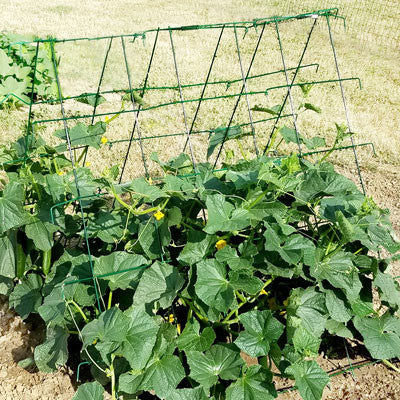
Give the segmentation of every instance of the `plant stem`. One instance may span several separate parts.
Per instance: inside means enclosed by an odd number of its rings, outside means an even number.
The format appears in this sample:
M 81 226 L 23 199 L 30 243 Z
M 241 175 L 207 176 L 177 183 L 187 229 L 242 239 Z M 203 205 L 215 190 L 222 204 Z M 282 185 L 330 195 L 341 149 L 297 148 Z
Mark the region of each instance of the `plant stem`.
M 113 363 L 115 358 L 115 357 L 114 353 L 111 357 L 110 376 L 111 374 L 111 390 L 112 400 L 117 400 L 115 386 L 115 375 Z
M 73 305 L 81 315 L 85 322 L 86 324 L 88 321 L 88 319 L 79 305 L 73 300 L 69 300 L 68 303 Z
M 384 359 L 384 360 L 381 361 L 384 363 L 384 364 L 398 373 L 400 373 L 400 369 L 393 364 L 389 361 Z

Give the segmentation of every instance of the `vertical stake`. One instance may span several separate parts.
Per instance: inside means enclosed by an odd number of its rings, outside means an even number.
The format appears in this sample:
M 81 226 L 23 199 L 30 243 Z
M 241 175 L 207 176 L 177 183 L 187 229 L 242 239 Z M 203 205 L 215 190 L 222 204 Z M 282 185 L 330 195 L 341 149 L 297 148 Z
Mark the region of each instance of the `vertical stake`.
M 38 41 L 36 45 L 35 58 L 34 68 L 32 82 L 32 86 L 30 98 L 29 109 L 28 117 L 27 130 L 25 140 L 24 162 L 25 165 L 26 161 L 26 160 L 28 156 L 28 151 L 32 142 L 29 139 L 30 136 L 33 135 L 32 116 L 32 108 L 34 100 L 33 101 L 35 83 L 35 79 L 37 70 L 37 66 L 38 54 L 40 42 Z
M 194 126 L 195 121 L 196 121 L 201 104 L 204 97 L 205 92 L 211 73 L 214 63 L 215 60 L 217 56 L 217 52 L 220 45 L 220 43 L 225 27 L 223 24 L 217 43 L 209 68 L 207 75 L 201 94 L 191 125 L 189 133 L 189 135 L 192 133 Z M 189 140 L 189 136 L 188 135 L 185 145 L 183 149 L 184 153 Z
M 181 84 L 180 81 L 179 73 L 177 64 L 176 55 L 171 29 L 169 28 L 168 27 L 170 39 L 171 47 L 173 58 L 175 71 L 178 85 L 179 88 L 180 100 L 182 106 L 182 110 L 184 119 L 185 128 L 187 136 L 187 142 L 188 144 L 194 170 L 195 173 L 196 171 L 196 164 L 194 156 L 193 149 L 190 136 L 190 132 L 188 127 L 186 111 L 185 107 L 184 102 Z M 200 98 L 199 105 L 201 101 L 201 99 Z M 186 148 L 186 143 L 185 146 Z
M 109 43 L 103 63 L 103 64 L 99 81 L 95 98 L 95 104 L 93 108 L 93 112 L 91 121 L 91 125 L 93 125 L 96 113 L 98 100 L 101 86 L 106 66 L 113 39 L 113 37 L 111 37 L 109 41 Z M 83 151 L 85 153 L 82 165 L 84 166 L 85 165 L 89 149 L 89 146 L 86 146 Z
M 313 31 L 316 25 L 317 19 L 315 18 L 312 26 L 310 30 L 304 47 L 295 72 L 292 78 L 292 80 L 290 84 L 290 89 L 292 87 L 297 77 L 298 73 L 301 68 L 301 65 L 311 37 Z M 277 124 L 282 116 L 283 110 L 289 97 L 289 88 L 285 96 L 282 106 L 277 116 L 273 127 L 269 136 L 268 142 L 267 143 L 263 151 L 264 155 L 268 149 L 272 139 L 274 133 L 277 127 Z
M 341 77 L 336 51 L 332 34 L 332 31 L 330 26 L 329 15 L 326 15 L 329 37 L 335 64 L 336 71 L 339 82 L 340 89 L 344 108 L 347 125 L 350 133 L 352 132 L 346 99 L 342 82 Z M 350 138 L 353 149 L 354 158 L 358 174 L 359 179 L 362 189 L 364 196 L 366 192 L 361 172 L 358 159 L 356 148 L 354 145 L 354 140 L 352 136 Z
M 235 39 L 237 51 L 238 59 L 240 66 L 243 83 L 249 117 L 253 139 L 253 143 L 254 145 L 257 158 L 259 157 L 259 153 L 256 141 L 255 131 L 255 127 L 254 126 L 253 121 L 250 104 L 248 93 L 247 84 L 247 80 L 244 74 L 243 64 L 242 62 L 239 41 L 238 41 L 236 25 L 234 25 L 234 29 Z
M 82 204 L 78 177 L 77 174 L 75 162 L 76 162 L 72 149 L 68 126 L 67 124 L 63 100 L 61 93 L 61 87 L 58 72 L 57 64 L 55 56 L 54 45 L 54 41 L 50 41 L 50 45 L 53 65 L 57 86 L 61 111 L 62 116 L 63 120 L 64 129 L 67 141 L 68 150 L 72 166 L 75 184 L 81 215 L 82 222 L 84 231 L 84 237 L 87 248 L 89 264 L 91 270 L 92 278 L 94 285 L 96 298 L 99 311 L 101 312 L 102 310 L 100 302 L 100 288 L 99 283 L 97 279 L 94 274 L 93 260 L 92 259 L 90 248 L 86 223 L 84 215 L 84 208 Z
M 233 109 L 225 134 L 217 155 L 215 162 L 214 163 L 213 168 L 214 170 L 216 166 L 224 145 L 228 135 L 229 129 L 231 125 L 238 106 L 244 90 L 245 89 L 245 85 L 243 84 L 237 100 Z M 264 31 L 265 31 L 266 23 L 264 23 L 260 34 L 255 48 L 245 77 L 245 82 L 248 78 L 257 53 Z

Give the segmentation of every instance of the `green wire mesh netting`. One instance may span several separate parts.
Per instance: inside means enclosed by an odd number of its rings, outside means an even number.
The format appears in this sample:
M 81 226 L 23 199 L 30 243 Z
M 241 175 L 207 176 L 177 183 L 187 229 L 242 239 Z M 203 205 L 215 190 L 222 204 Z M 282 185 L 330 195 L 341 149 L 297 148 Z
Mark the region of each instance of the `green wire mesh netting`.
M 370 42 L 378 46 L 384 50 L 400 49 L 400 26 L 398 22 L 400 17 L 400 5 L 398 1 L 394 0 L 382 0 L 378 1 L 368 0 L 361 1 L 337 0 L 322 0 L 324 1 L 307 0 L 300 2 L 292 0 L 288 0 L 273 6 L 275 12 L 285 14 L 289 14 L 295 12 L 303 12 L 312 9 L 328 7 L 338 7 L 342 15 L 346 17 L 348 32 L 356 38 L 366 43 Z M 343 28 L 337 24 L 336 23 L 333 27 L 336 32 Z
M 343 20 L 335 8 L 295 16 L 264 18 L 246 22 L 159 28 L 129 35 L 68 39 L 38 39 L 32 42 L 15 42 L 11 46 L 34 46 L 32 89 L 27 116 L 27 129 L 23 162 L 29 158 L 35 135 L 39 134 L 48 137 L 52 145 L 61 146 L 71 160 L 77 197 L 53 205 L 50 210 L 53 220 L 57 208 L 66 207 L 73 203 L 80 211 L 91 272 L 86 281 L 92 281 L 95 289 L 98 309 L 104 309 L 100 281 L 103 276 L 94 276 L 85 215 L 86 199 L 104 196 L 101 192 L 87 196 L 81 191 L 84 186 L 76 171 L 78 165 L 89 165 L 95 175 L 107 165 L 120 164 L 118 183 L 123 184 L 138 176 L 157 177 L 161 171 L 153 153 L 157 152 L 160 161 L 164 162 L 184 152 L 189 155 L 195 172 L 198 164 L 209 159 L 216 170 L 223 167 L 222 160 L 238 158 L 245 154 L 257 157 L 263 154 L 276 155 L 273 143 L 278 125 L 281 121 L 290 120 L 296 134 L 296 142 L 287 144 L 283 143 L 285 153 L 297 152 L 300 157 L 308 157 L 312 160 L 315 154 L 331 150 L 306 151 L 302 137 L 314 137 L 309 125 L 317 126 L 319 136 L 328 131 L 338 117 L 334 111 L 324 114 L 323 120 L 302 119 L 297 112 L 305 88 L 320 87 L 321 91 L 310 92 L 310 99 L 326 110 L 336 110 L 336 104 L 340 104 L 343 119 L 349 132 L 353 132 L 344 88 L 355 91 L 362 88 L 358 77 L 342 76 L 336 52 L 331 26 L 333 20 Z M 45 45 L 52 62 L 58 97 L 44 100 L 34 96 L 35 75 L 41 72 L 37 67 L 38 55 Z M 107 123 L 106 142 L 98 151 L 80 143 L 76 135 L 80 123 L 94 125 L 100 121 Z M 351 136 L 347 143 L 335 150 L 350 150 L 353 154 L 360 187 L 366 193 L 359 165 L 359 157 L 366 154 L 372 143 L 355 144 Z M 207 154 L 210 135 L 219 129 L 222 135 L 212 154 Z M 269 107 L 277 102 L 283 105 L 273 113 L 259 112 L 265 104 Z M 238 140 L 228 140 L 235 129 L 247 133 Z M 118 274 L 148 266 L 133 266 L 129 269 L 113 273 Z M 349 358 L 349 366 L 339 372 L 353 371 L 353 367 Z M 326 33 L 328 40 L 324 42 L 320 38 L 321 31 Z M 83 280 L 72 280 L 62 286 L 73 285 Z M 64 135 L 49 135 L 56 130 L 62 131 Z M 164 261 L 161 245 L 160 259 Z M 304 39 L 298 41 L 299 33 Z

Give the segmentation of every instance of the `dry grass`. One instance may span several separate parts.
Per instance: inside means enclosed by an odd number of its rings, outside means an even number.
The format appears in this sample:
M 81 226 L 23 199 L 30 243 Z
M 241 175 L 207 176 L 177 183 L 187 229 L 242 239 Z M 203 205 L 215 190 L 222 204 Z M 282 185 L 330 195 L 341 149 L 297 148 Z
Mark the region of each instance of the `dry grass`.
M 49 35 L 57 37 L 88 37 L 136 32 L 148 28 L 251 19 L 280 13 L 279 2 L 254 0 L 243 2 L 223 0 L 215 8 L 214 3 L 205 1 L 195 2 L 103 1 L 78 2 L 73 0 L 66 5 L 63 1 L 41 2 L 40 7 L 31 2 L 22 0 L 9 3 L 0 12 L 3 21 L 8 21 L 7 30 L 24 34 Z M 400 64 L 394 60 L 393 54 L 372 43 L 361 42 L 341 29 L 334 36 L 342 77 L 360 77 L 364 88 L 360 91 L 355 82 L 344 83 L 353 131 L 357 132 L 357 142 L 374 142 L 378 157 L 372 157 L 369 146 L 358 150 L 362 168 L 371 172 L 389 169 L 396 174 L 400 162 L 399 153 L 400 93 L 399 88 Z M 61 56 L 60 75 L 64 95 L 75 95 L 88 91 L 95 93 L 108 40 L 58 44 L 57 51 Z M 219 32 L 213 30 L 174 33 L 181 84 L 204 81 Z M 334 134 L 334 122 L 344 123 L 345 118 L 338 84 L 326 84 L 314 88 L 308 100 L 322 108 L 322 115 L 307 112 L 299 117 L 299 129 L 304 136 L 323 135 L 330 143 Z M 320 20 L 314 32 L 303 63 L 320 63 L 318 72 L 310 68 L 301 71 L 298 79 L 307 80 L 336 79 L 336 74 L 325 21 Z M 186 131 L 181 106 L 176 105 L 141 113 L 141 136 L 153 136 Z M 150 85 L 177 85 L 168 33 L 163 31 L 160 36 L 149 80 Z M 233 31 L 226 29 L 210 80 L 241 78 Z M 296 66 L 312 21 L 302 20 L 280 25 L 287 66 Z M 274 27 L 270 26 L 266 29 L 252 72 L 256 74 L 281 69 L 282 65 Z M 228 123 L 234 100 L 225 99 L 203 103 L 195 126 L 197 130 L 211 129 Z M 148 34 L 144 43 L 138 38 L 134 44 L 126 40 L 129 64 L 131 68 L 133 85 L 142 85 L 155 34 Z M 127 78 L 119 39 L 114 39 L 102 89 L 127 88 Z M 164 160 L 180 153 L 185 140 L 182 136 L 143 141 L 146 156 L 157 150 Z M 7 141 L 19 135 L 26 118 L 26 109 L 10 113 L 2 111 L 0 123 L 1 141 Z M 127 142 L 122 142 L 95 154 L 90 154 L 93 167 L 97 171 L 112 162 L 121 162 L 126 152 Z M 133 114 L 124 114 L 111 123 L 107 134 L 111 140 L 129 139 L 133 122 Z M 250 30 L 244 40 L 239 33 L 243 62 L 246 70 L 259 32 Z M 270 91 L 267 97 L 263 94 L 250 97 L 251 105 L 273 106 L 282 100 L 285 89 Z M 249 90 L 263 90 L 267 87 L 285 84 L 284 74 L 279 74 L 249 82 Z M 126 178 L 143 173 L 138 145 L 134 143 L 130 154 Z M 179 100 L 177 91 L 146 93 L 146 102 L 152 105 L 165 101 Z M 60 117 L 59 106 L 36 107 L 35 120 Z M 192 139 L 197 161 L 204 161 L 207 135 L 200 135 Z M 258 144 L 262 149 L 266 142 L 272 123 L 258 124 L 256 131 Z M 52 133 L 61 123 L 36 124 L 37 131 L 55 143 Z M 213 86 L 207 89 L 206 96 L 238 92 L 240 83 L 229 88 Z M 352 151 L 335 153 L 334 161 L 342 166 L 353 165 Z M 243 98 L 233 123 L 248 122 L 247 107 Z M 90 110 L 71 100 L 65 104 L 69 116 L 78 111 L 90 114 Z M 110 96 L 110 102 L 101 106 L 99 112 L 118 111 L 120 103 Z M 199 97 L 200 87 L 183 91 L 184 99 Z M 186 111 L 190 125 L 197 103 L 188 103 Z M 303 99 L 299 89 L 293 89 L 296 108 Z M 249 137 L 244 144 L 246 150 L 253 151 Z M 265 118 L 266 114 L 254 113 L 254 119 Z M 315 8 L 315 2 L 308 1 L 309 6 Z

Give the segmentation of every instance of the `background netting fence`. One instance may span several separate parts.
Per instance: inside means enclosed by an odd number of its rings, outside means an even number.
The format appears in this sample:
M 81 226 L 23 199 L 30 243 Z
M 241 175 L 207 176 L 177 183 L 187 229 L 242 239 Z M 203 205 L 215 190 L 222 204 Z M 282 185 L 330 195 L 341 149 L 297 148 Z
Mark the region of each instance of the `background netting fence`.
M 378 1 L 368 0 L 359 1 L 345 0 L 308 0 L 302 1 L 289 0 L 282 2 L 272 2 L 271 9 L 279 15 L 283 15 L 290 14 L 294 12 L 300 13 L 316 9 L 332 7 L 338 7 L 341 13 L 346 19 L 346 23 L 348 31 L 360 40 L 377 44 L 383 49 L 393 49 L 400 50 L 400 26 L 398 22 L 400 18 L 400 2 L 392 0 L 382 0 Z M 334 24 L 335 31 L 338 32 L 342 30 L 341 24 Z

